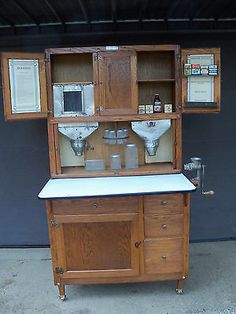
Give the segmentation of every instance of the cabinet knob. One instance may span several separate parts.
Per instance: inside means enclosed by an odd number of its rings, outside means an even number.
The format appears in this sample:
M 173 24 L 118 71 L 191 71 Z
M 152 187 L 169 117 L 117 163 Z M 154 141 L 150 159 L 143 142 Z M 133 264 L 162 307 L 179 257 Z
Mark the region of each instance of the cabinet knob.
M 167 229 L 167 225 L 166 224 L 162 224 L 161 228 L 163 229 Z
M 162 256 L 162 260 L 167 260 L 167 256 Z
M 99 206 L 95 203 L 93 203 L 92 206 L 93 208 L 97 208 Z
M 162 205 L 164 206 L 168 204 L 168 201 L 162 200 L 161 202 L 161 206 Z
M 137 241 L 136 243 L 135 241 L 135 247 L 138 248 L 140 247 L 141 243 L 141 241 Z

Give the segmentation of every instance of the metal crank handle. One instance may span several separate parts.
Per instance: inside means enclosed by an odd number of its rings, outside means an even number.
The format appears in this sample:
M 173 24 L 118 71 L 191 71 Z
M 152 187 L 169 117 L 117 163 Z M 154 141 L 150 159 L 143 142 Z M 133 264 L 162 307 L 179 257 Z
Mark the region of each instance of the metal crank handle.
M 201 195 L 202 194 L 203 195 L 210 196 L 215 194 L 216 193 L 212 190 L 208 191 L 202 191 Z
M 206 196 L 210 196 L 214 195 L 215 192 L 213 190 L 205 191 L 204 190 L 205 173 L 205 169 L 206 165 L 202 165 L 201 170 L 202 173 L 201 178 L 201 194 Z

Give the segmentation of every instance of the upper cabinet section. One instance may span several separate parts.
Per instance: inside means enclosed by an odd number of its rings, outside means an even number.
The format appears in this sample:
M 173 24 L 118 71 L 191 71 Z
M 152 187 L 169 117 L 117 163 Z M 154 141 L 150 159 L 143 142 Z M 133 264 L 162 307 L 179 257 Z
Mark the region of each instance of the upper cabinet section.
M 3 52 L 1 57 L 2 65 L 2 75 L 3 95 L 5 118 L 7 120 L 34 119 L 47 117 L 48 111 L 47 107 L 46 84 L 44 54 Z
M 204 49 L 188 49 L 182 50 L 182 97 L 183 113 L 203 113 L 220 112 L 220 89 L 221 83 L 220 52 L 220 48 L 208 48 Z
M 152 46 L 111 46 L 105 47 L 52 49 L 46 50 L 48 89 L 49 99 L 50 117 L 55 120 L 61 120 L 100 121 L 124 121 L 156 119 L 175 118 L 180 111 L 181 105 L 180 82 L 179 45 L 154 45 Z
M 50 120 L 64 122 L 76 121 L 86 122 L 125 121 L 163 119 L 177 119 L 182 111 L 191 113 L 216 112 L 220 111 L 220 50 L 215 48 L 211 49 L 190 49 L 182 50 L 182 62 L 180 56 L 180 49 L 178 45 L 137 45 L 135 46 L 119 46 L 47 49 L 45 54 L 21 53 L 2 53 L 2 71 L 5 114 L 7 120 L 40 118 L 48 116 Z

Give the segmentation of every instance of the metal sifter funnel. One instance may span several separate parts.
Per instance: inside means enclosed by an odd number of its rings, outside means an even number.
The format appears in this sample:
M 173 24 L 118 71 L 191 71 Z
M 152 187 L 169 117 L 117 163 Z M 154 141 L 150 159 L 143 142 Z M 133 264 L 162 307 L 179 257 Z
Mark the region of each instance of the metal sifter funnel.
M 147 151 L 149 156 L 154 156 L 156 153 L 159 143 L 159 138 L 170 128 L 171 124 L 171 120 L 169 119 L 166 119 L 162 120 L 140 121 L 131 122 L 131 126 L 133 131 L 141 137 L 144 141 L 144 146 Z
M 83 153 L 86 141 L 86 138 L 94 132 L 98 127 L 98 122 L 89 122 L 87 123 L 59 124 L 58 127 L 60 133 L 64 135 L 70 139 L 71 146 L 76 156 L 81 156 Z

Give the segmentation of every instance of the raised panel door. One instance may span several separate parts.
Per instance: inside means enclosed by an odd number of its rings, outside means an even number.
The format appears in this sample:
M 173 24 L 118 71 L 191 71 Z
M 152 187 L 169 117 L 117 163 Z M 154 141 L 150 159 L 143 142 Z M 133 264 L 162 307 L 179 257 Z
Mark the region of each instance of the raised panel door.
M 98 52 L 98 70 L 100 97 L 100 103 L 97 111 L 102 115 L 114 115 L 137 114 L 137 86 L 136 53 L 133 51 L 120 51 L 116 52 Z
M 59 226 L 54 229 L 57 249 L 57 263 L 59 267 L 63 269 L 62 278 L 84 278 L 127 276 L 139 275 L 139 248 L 137 247 L 138 237 L 138 214 L 133 213 L 131 214 L 126 214 L 80 215 L 54 215 L 54 219 Z

